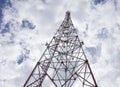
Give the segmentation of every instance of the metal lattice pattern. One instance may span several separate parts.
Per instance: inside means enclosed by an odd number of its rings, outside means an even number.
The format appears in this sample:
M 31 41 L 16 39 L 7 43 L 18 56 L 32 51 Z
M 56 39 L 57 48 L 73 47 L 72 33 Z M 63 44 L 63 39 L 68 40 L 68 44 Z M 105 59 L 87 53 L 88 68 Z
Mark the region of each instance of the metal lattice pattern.
M 40 59 L 33 70 L 31 74 L 27 80 L 23 87 L 98 87 L 95 80 L 91 69 L 87 59 L 84 52 L 83 47 L 82 49 L 83 42 L 80 41 L 78 36 L 76 30 L 73 25 L 70 16 L 70 11 L 66 12 L 66 15 L 64 20 L 59 28 L 53 38 L 49 44 L 47 44 L 47 47 Z

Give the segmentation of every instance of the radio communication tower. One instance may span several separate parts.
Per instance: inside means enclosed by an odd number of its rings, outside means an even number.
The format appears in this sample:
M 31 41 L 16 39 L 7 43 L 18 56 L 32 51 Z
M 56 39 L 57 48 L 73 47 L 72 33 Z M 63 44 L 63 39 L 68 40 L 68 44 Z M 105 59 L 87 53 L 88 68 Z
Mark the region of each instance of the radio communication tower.
M 64 19 L 62 23 L 56 33 L 53 37 L 49 44 L 46 44 L 46 49 L 37 63 L 34 68 L 24 85 L 23 87 L 98 87 L 95 79 L 93 74 L 86 56 L 82 47 L 83 43 L 79 38 L 77 34 L 77 32 L 73 24 L 71 18 L 70 13 L 71 12 L 67 11 Z

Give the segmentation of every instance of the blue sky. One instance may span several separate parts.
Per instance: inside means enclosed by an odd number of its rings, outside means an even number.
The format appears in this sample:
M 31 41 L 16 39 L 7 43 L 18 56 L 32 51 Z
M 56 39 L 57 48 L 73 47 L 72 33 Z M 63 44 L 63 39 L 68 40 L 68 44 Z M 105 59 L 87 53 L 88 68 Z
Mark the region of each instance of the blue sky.
M 81 40 L 83 40 L 85 45 L 84 44 L 84 49 L 91 66 L 97 82 L 99 87 L 120 87 L 120 54 L 120 17 L 120 1 L 118 0 L 73 0 L 59 0 L 0 0 L 0 56 L 0 87 L 22 87 L 26 79 L 31 72 L 36 63 L 39 59 L 43 52 L 45 48 L 45 43 L 50 41 L 60 25 L 61 24 L 67 10 L 70 10 L 74 26 L 78 29 L 78 34 Z

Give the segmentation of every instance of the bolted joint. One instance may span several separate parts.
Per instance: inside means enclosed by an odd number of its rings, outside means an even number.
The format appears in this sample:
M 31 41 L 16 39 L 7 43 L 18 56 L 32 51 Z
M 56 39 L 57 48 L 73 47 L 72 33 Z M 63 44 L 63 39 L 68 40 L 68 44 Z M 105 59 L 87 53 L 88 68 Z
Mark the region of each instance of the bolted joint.
M 84 45 L 84 42 L 82 40 L 81 44 Z
M 73 79 L 76 80 L 76 78 Z
M 88 60 L 85 60 L 85 63 L 88 63 Z
M 41 62 L 37 62 L 37 65 L 41 64 L 39 63 Z

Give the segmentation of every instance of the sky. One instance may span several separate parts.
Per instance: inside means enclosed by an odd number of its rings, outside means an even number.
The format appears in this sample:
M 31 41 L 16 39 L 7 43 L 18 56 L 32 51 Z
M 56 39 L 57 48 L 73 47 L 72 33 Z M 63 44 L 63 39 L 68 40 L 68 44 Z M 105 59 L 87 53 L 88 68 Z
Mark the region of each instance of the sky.
M 78 28 L 78 33 L 79 37 L 84 43 L 84 49 L 95 77 L 98 87 L 120 87 L 120 15 L 119 17 L 120 11 L 120 0 L 0 0 L 0 87 L 22 87 L 26 80 L 29 75 L 45 49 L 46 48 L 45 43 L 50 41 L 64 19 L 65 13 L 68 9 L 71 13 L 71 17 L 74 25 L 77 30 Z

